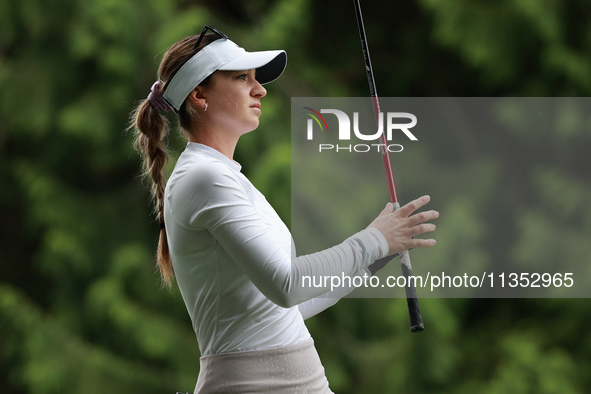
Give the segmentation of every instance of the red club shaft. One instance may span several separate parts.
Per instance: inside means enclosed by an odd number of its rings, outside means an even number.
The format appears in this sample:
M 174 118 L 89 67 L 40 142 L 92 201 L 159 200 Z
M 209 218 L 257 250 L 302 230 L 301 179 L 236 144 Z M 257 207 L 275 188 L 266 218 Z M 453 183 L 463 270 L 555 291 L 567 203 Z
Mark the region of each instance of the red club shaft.
M 391 203 L 397 203 L 398 201 L 392 170 L 390 159 L 387 147 L 388 143 L 386 136 L 383 131 L 380 140 L 382 146 L 381 150 L 388 187 L 390 198 Z M 376 123 L 379 124 L 379 117 L 380 109 L 379 98 L 376 94 L 372 96 L 373 105 L 376 119 Z M 373 91 L 375 92 L 375 85 Z

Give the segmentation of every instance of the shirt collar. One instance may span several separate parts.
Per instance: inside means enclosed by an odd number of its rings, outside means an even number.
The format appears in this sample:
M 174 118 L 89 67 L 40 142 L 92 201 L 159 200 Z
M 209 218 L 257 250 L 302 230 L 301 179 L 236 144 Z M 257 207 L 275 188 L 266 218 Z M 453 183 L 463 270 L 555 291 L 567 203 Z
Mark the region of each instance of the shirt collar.
M 188 142 L 186 149 L 190 151 L 197 152 L 201 153 L 219 160 L 235 171 L 240 172 L 242 167 L 239 163 L 229 158 L 222 153 L 215 149 L 207 145 L 199 143 L 192 142 Z

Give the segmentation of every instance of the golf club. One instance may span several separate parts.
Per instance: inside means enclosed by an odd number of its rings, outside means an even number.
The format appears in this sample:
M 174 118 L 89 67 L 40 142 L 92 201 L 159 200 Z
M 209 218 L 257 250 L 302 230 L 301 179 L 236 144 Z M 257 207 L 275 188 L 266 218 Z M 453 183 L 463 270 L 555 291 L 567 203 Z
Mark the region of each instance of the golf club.
M 415 285 L 411 282 L 410 278 L 413 274 L 409 253 L 407 249 L 400 253 L 401 268 L 406 280 L 406 284 L 405 289 L 410 320 L 411 332 L 420 332 L 424 330 L 424 326 L 419 306 Z M 371 97 L 377 122 L 379 117 L 380 109 L 379 98 L 377 94 L 365 31 L 359 0 L 354 0 L 356 15 L 359 31 Z M 386 149 L 387 143 L 386 137 L 383 132 L 380 138 L 381 144 L 381 150 L 388 186 L 391 201 L 394 205 L 394 211 L 400 208 L 394 182 L 388 150 Z

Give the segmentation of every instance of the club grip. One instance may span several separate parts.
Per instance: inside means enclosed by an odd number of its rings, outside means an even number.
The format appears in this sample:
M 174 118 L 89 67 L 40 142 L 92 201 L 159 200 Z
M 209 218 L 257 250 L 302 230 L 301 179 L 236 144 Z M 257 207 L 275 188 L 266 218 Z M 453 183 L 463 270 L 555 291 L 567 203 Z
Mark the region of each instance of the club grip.
M 420 332 L 424 330 L 424 326 L 421 314 L 414 280 L 409 279 L 414 275 L 411 267 L 410 258 L 408 250 L 406 250 L 400 253 L 400 257 L 402 272 L 406 280 L 406 284 L 405 289 L 410 320 L 411 332 Z
M 410 259 L 409 251 L 405 250 L 400 253 L 400 260 L 402 272 L 405 278 L 405 289 L 410 320 L 411 332 L 420 332 L 424 330 L 424 326 L 421 314 L 415 286 L 415 281 L 410 279 L 413 275 L 412 267 Z M 399 210 L 400 204 L 396 201 L 393 205 L 393 211 Z

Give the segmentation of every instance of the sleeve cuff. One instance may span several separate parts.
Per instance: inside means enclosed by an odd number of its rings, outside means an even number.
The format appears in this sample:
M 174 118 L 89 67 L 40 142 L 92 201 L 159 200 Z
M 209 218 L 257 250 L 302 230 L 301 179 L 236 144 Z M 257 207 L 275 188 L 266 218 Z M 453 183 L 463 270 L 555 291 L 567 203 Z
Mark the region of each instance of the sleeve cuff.
M 384 257 L 388 256 L 389 252 L 389 246 L 385 237 L 381 231 L 373 227 L 369 227 L 367 230 L 378 245 L 378 251 L 379 255 L 377 255 L 376 260 Z

